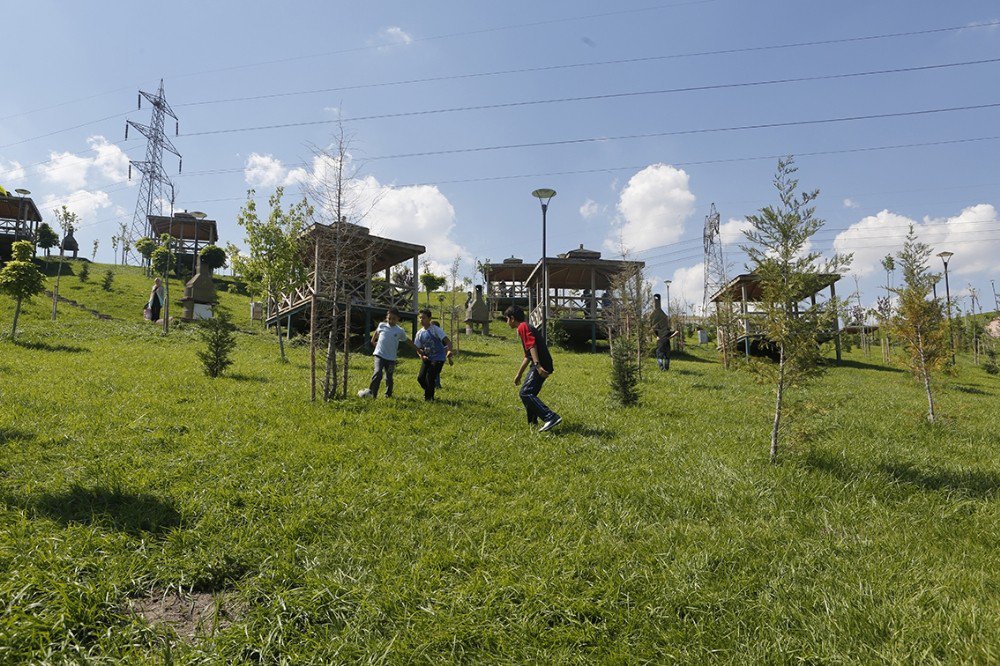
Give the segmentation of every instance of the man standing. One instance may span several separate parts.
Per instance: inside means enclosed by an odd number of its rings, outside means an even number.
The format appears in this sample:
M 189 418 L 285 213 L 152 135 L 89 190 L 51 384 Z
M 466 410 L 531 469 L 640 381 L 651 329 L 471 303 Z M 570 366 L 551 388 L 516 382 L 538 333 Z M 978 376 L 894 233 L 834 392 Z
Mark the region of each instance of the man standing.
M 544 339 L 536 329 L 525 321 L 525 314 L 520 307 L 512 305 L 505 310 L 504 315 L 510 328 L 516 329 L 524 350 L 524 358 L 514 380 L 515 385 L 520 384 L 524 371 L 528 368 L 528 373 L 518 393 L 525 407 L 529 424 L 533 425 L 542 422 L 539 432 L 545 432 L 556 426 L 562 421 L 561 417 L 546 406 L 538 397 L 539 393 L 546 378 L 554 371 L 553 362 Z

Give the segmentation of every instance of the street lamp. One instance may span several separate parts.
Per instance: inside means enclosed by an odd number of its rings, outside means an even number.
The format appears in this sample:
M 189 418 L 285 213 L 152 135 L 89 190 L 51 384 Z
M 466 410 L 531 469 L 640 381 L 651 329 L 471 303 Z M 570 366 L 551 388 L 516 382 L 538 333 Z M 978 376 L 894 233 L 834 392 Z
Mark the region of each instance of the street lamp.
M 937 254 L 943 261 L 946 287 L 946 297 L 948 314 L 949 344 L 951 348 L 951 354 L 952 358 L 951 362 L 952 366 L 956 364 L 953 336 L 951 311 L 950 292 L 948 276 L 948 264 L 950 259 L 954 253 L 948 251 L 944 251 Z
M 547 267 L 546 248 L 546 217 L 548 205 L 550 201 L 556 194 L 555 190 L 548 188 L 541 188 L 533 191 L 532 195 L 540 200 L 542 212 L 542 256 L 543 290 L 542 327 L 541 331 L 543 339 L 546 339 L 549 298 L 549 284 Z
M 671 280 L 665 280 L 664 282 L 666 289 L 666 308 L 668 317 L 670 313 L 670 301 L 669 292 Z
M 24 207 L 23 198 L 31 194 L 30 190 L 23 188 L 16 188 L 14 191 L 20 196 L 19 205 L 19 218 L 23 226 L 27 226 L 26 213 L 27 212 Z M 37 240 L 36 235 L 33 230 L 32 235 L 32 240 L 37 252 Z

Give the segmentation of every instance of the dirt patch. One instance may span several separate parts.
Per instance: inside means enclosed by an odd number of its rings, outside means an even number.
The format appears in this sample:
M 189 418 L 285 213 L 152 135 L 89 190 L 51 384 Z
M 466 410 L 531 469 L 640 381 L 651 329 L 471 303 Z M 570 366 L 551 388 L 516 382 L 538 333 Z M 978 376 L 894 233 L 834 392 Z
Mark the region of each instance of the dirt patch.
M 198 592 L 185 593 L 154 591 L 147 596 L 129 601 L 130 611 L 151 624 L 168 626 L 176 632 L 179 637 L 187 639 L 210 636 L 229 627 L 236 618 L 236 609 L 232 595 L 224 593 Z

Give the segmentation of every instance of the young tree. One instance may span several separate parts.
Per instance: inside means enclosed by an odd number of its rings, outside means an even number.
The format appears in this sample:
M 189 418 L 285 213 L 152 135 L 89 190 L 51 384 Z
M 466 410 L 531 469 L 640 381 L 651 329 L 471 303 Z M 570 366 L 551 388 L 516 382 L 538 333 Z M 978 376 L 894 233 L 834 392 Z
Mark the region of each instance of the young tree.
M 892 322 L 893 333 L 906 352 L 908 365 L 917 379 L 923 383 L 928 403 L 927 419 L 932 423 L 935 419 L 935 410 L 932 392 L 932 373 L 942 368 L 950 356 L 943 305 L 939 299 L 929 297 L 938 276 L 929 271 L 927 262 L 932 250 L 926 244 L 918 242 L 914 227 L 911 225 L 898 261 L 902 269 L 903 281 L 901 287 L 892 289 L 898 299 L 895 315 Z
M 59 243 L 59 236 L 48 223 L 42 222 L 38 228 L 37 233 L 37 246 L 45 250 L 45 256 L 49 258 L 51 248 L 55 246 Z
M 775 409 L 770 441 L 770 461 L 775 462 L 777 458 L 783 404 L 787 387 L 820 372 L 820 351 L 817 338 L 820 332 L 836 321 L 836 302 L 799 308 L 799 302 L 807 295 L 816 293 L 820 287 L 822 274 L 837 273 L 849 264 L 851 257 L 835 255 L 832 259 L 822 260 L 820 253 L 808 251 L 810 239 L 823 226 L 824 221 L 816 217 L 814 203 L 820 190 L 799 193 L 793 157 L 779 160 L 773 183 L 778 192 L 779 202 L 777 206 L 768 206 L 746 219 L 752 226 L 743 233 L 750 244 L 740 247 L 747 255 L 761 288 L 763 315 L 760 322 L 763 335 L 778 351 L 778 364 L 763 366 L 765 372 L 772 376 L 775 387 Z
M 215 316 L 200 323 L 200 338 L 206 345 L 205 349 L 197 352 L 198 358 L 202 361 L 204 370 L 207 376 L 214 378 L 220 377 L 233 362 L 230 357 L 236 346 L 235 327 L 232 323 L 230 314 L 222 308 L 217 308 Z
M 140 254 L 143 257 L 146 268 L 146 274 L 148 278 L 151 274 L 151 257 L 153 252 L 157 249 L 158 245 L 154 239 L 147 237 L 143 237 L 136 240 L 134 247 Z
M 428 307 L 432 306 L 430 294 L 444 286 L 447 282 L 447 278 L 443 276 L 439 276 L 431 272 L 429 262 L 424 261 L 422 267 L 424 271 L 419 278 L 421 284 L 427 293 L 427 299 Z
M 199 253 L 202 264 L 214 271 L 224 267 L 226 263 L 227 254 L 224 249 L 214 245 L 208 245 L 201 249 Z
M 614 296 L 609 305 L 604 307 L 605 324 L 611 349 L 611 375 L 612 397 L 624 407 L 638 402 L 638 382 L 642 380 L 641 370 L 646 331 L 645 322 L 649 319 L 652 297 L 651 288 L 645 278 L 641 267 L 637 264 L 629 264 L 611 279 L 611 290 Z M 627 260 L 628 253 L 623 250 L 621 255 Z
M 300 244 L 300 235 L 313 211 L 305 200 L 290 206 L 287 210 L 282 207 L 283 188 L 279 187 L 269 198 L 270 211 L 266 220 L 261 220 L 257 214 L 253 189 L 249 190 L 246 202 L 240 212 L 237 222 L 245 229 L 248 253 L 236 257 L 236 266 L 253 293 L 266 297 L 268 311 L 276 311 L 279 296 L 283 293 L 289 293 L 305 282 L 306 278 Z M 287 362 L 280 323 L 275 322 L 281 359 Z
M 96 255 L 98 251 L 99 245 L 99 239 L 94 239 L 93 243 L 92 254 L 92 261 L 96 261 Z
M 162 278 L 164 287 L 163 320 L 163 328 L 164 334 L 169 333 L 169 274 L 175 263 L 175 256 L 172 250 L 172 239 L 169 234 L 162 234 L 159 244 L 151 254 L 150 259 L 151 268 Z
M 34 250 L 31 241 L 17 241 L 12 246 L 12 259 L 0 271 L 0 292 L 14 298 L 16 302 L 11 333 L 11 340 L 15 339 L 18 320 L 23 301 L 27 301 L 44 290 L 44 279 L 41 273 L 31 261 Z
M 64 204 L 60 209 L 54 210 L 56 217 L 64 238 L 72 231 L 79 218 L 76 213 L 69 210 Z M 51 319 L 55 322 L 57 315 L 57 308 L 59 287 L 63 263 L 64 251 L 60 242 L 60 260 L 57 272 L 56 281 L 53 290 L 53 301 Z

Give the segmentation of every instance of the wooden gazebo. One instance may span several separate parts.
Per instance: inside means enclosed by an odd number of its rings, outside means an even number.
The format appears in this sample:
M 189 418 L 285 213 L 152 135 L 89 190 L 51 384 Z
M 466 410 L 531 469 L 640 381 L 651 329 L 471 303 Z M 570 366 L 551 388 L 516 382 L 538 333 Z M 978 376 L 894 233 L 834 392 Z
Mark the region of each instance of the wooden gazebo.
M 204 246 L 216 244 L 219 238 L 216 221 L 208 219 L 201 219 L 187 212 L 175 212 L 173 216 L 157 216 L 151 215 L 147 217 L 154 239 L 158 239 L 162 234 L 167 234 L 174 239 L 173 251 L 176 257 L 176 265 L 189 267 L 192 274 L 195 272 L 198 253 Z
M 737 275 L 710 298 L 718 310 L 727 305 L 738 306 L 738 311 L 734 313 L 735 321 L 740 333 L 734 341 L 736 349 L 742 350 L 746 356 L 773 356 L 773 351 L 771 345 L 758 326 L 757 321 L 763 315 L 758 305 L 763 303 L 763 291 L 759 276 L 754 273 Z M 835 283 L 842 277 L 838 273 L 815 273 L 809 281 L 809 286 L 797 295 L 793 308 L 798 313 L 800 304 L 808 299 L 814 307 L 817 303 L 817 298 L 824 289 L 829 288 L 829 300 L 836 300 Z M 817 342 L 835 341 L 836 361 L 841 362 L 841 330 L 839 317 L 834 317 L 834 325 L 832 330 L 820 331 Z M 720 335 L 719 339 L 721 344 L 724 336 Z
M 284 319 L 290 327 L 294 316 L 320 310 L 336 302 L 341 311 L 350 304 L 352 324 L 355 328 L 363 327 L 364 333 L 371 332 L 373 322 L 383 318 L 388 307 L 396 307 L 402 319 L 411 321 L 414 335 L 417 327 L 419 256 L 425 252 L 424 246 L 372 235 L 366 227 L 344 222 L 337 225 L 313 224 L 302 233 L 303 250 L 308 272 L 308 282 L 290 293 L 282 294 L 279 302 L 270 306 L 265 323 L 270 326 Z M 393 270 L 406 267 L 412 271 L 411 283 L 401 284 L 396 278 Z M 341 287 L 334 293 L 335 276 L 339 273 Z
M 13 243 L 19 241 L 35 241 L 38 226 L 42 220 L 41 214 L 32 199 L 28 197 L 0 195 L 0 261 L 8 260 L 11 256 L 11 248 Z
M 541 260 L 535 265 L 523 283 L 527 292 L 529 319 L 534 326 L 540 324 L 544 307 L 547 299 L 550 321 L 558 321 L 572 338 L 588 337 L 591 342 L 591 349 L 596 351 L 596 340 L 606 338 L 605 321 L 605 310 L 611 303 L 611 292 L 615 278 L 623 272 L 641 270 L 644 266 L 643 262 L 601 259 L 601 252 L 586 249 L 581 245 L 575 249 L 546 260 L 549 291 L 545 293 Z
M 486 283 L 486 294 L 488 305 L 491 311 L 502 312 L 510 305 L 516 305 L 528 310 L 528 294 L 525 283 L 536 264 L 525 263 L 522 259 L 513 256 L 498 263 L 488 263 L 484 265 L 483 272 Z

